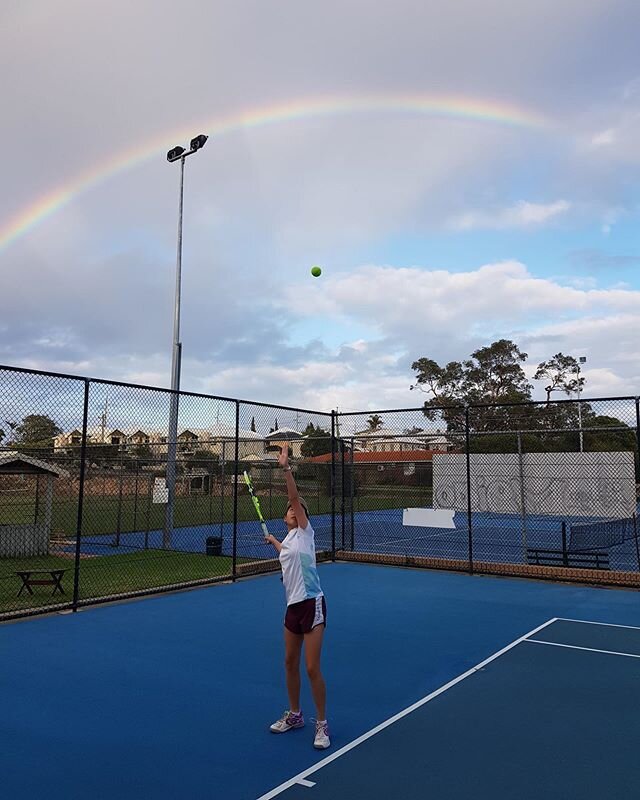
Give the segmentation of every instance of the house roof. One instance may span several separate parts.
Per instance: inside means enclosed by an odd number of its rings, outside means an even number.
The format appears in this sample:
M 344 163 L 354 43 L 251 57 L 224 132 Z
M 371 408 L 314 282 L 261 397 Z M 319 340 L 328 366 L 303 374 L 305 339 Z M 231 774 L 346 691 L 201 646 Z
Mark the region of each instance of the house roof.
M 264 440 L 294 440 L 306 438 L 305 435 L 300 432 L 290 428 L 279 428 L 278 430 L 270 432 L 264 436 Z
M 234 425 L 217 424 L 211 428 L 211 435 L 212 439 L 230 439 L 235 440 L 236 432 Z M 239 432 L 239 440 L 245 440 L 249 439 L 262 441 L 264 437 L 256 432 L 250 430 L 240 429 Z
M 382 428 L 374 431 L 368 429 L 355 432 L 353 435 L 355 438 L 370 439 L 400 440 L 409 442 L 436 441 L 447 441 L 441 430 L 425 430 L 408 433 L 401 431 L 388 428 Z
M 427 462 L 432 461 L 433 456 L 439 454 L 447 454 L 443 451 L 414 450 L 416 451 L 396 451 L 362 452 L 354 451 L 353 456 L 354 463 L 404 463 Z M 331 463 L 331 453 L 326 454 L 312 457 L 304 459 L 304 463 Z M 349 463 L 351 457 L 347 455 L 345 459 L 345 463 Z
M 6 451 L 0 454 L 0 473 L 7 474 L 48 474 L 57 477 L 68 477 L 69 473 L 65 470 L 39 459 L 29 456 L 17 451 Z

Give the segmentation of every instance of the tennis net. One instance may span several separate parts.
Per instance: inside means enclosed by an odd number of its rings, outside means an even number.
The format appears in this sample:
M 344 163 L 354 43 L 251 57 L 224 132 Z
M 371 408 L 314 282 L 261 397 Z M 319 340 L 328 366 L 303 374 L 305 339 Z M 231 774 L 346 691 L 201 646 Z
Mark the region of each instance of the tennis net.
M 595 522 L 596 523 L 570 525 L 570 533 L 568 551 L 573 552 L 582 552 L 599 549 L 607 549 L 636 538 L 637 532 L 636 515 L 631 517 Z

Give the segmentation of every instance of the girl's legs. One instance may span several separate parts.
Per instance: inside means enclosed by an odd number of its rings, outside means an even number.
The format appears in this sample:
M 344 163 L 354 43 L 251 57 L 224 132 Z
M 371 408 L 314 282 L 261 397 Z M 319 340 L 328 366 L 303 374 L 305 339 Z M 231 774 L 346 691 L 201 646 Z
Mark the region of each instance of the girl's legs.
M 285 663 L 286 681 L 289 700 L 289 707 L 292 712 L 300 712 L 300 662 L 302 645 L 305 637 L 302 635 L 294 634 L 285 627 Z
M 315 627 L 307 634 L 300 638 L 304 638 L 306 667 L 316 708 L 317 720 L 326 720 L 326 689 L 320 666 L 321 651 L 325 624 L 320 624 Z M 299 691 L 299 672 L 298 674 L 298 693 Z M 298 659 L 300 654 L 298 650 Z

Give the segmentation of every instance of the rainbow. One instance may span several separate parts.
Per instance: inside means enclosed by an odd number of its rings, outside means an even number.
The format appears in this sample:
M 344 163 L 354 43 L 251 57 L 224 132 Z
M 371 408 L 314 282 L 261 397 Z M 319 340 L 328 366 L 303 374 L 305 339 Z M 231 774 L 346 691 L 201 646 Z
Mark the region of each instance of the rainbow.
M 525 128 L 551 128 L 550 121 L 537 113 L 501 102 L 448 96 L 398 95 L 383 95 L 330 97 L 286 102 L 193 123 L 186 127 L 164 133 L 124 151 L 116 153 L 65 183 L 49 191 L 0 225 L 0 251 L 24 235 L 37 225 L 53 215 L 79 195 L 115 175 L 145 162 L 177 142 L 188 140 L 196 133 L 203 132 L 211 136 L 220 136 L 241 130 L 294 121 L 327 116 L 380 113 L 409 114 L 451 118 Z

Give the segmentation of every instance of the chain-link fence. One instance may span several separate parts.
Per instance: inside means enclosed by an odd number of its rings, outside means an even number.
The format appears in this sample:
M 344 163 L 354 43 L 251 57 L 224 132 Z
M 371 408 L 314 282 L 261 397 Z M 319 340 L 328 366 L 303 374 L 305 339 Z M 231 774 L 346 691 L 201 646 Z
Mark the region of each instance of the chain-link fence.
M 181 392 L 177 396 L 177 413 L 168 390 L 0 366 L 0 617 L 79 607 L 83 604 L 231 579 L 280 568 L 272 547 L 267 544 L 243 475 L 250 477 L 267 528 L 281 538 L 287 506 L 286 487 L 276 461 L 282 444 L 288 443 L 296 481 L 315 528 L 318 559 L 344 559 L 634 586 L 640 586 L 640 550 L 636 523 L 638 470 L 638 398 L 621 398 L 507 405 L 409 409 L 336 414 Z
M 342 470 L 353 474 L 341 488 L 349 535 L 338 558 L 491 573 L 640 587 L 640 550 L 636 520 L 637 510 L 639 411 L 637 397 L 607 399 L 401 410 L 338 415 L 342 445 Z
M 288 441 L 296 480 L 314 521 L 319 560 L 333 556 L 332 464 L 313 464 L 313 456 L 332 452 L 332 414 L 183 392 L 177 393 L 177 421 L 172 428 L 172 391 L 5 367 L 0 373 L 0 616 L 34 613 L 220 581 L 280 568 L 272 545 L 267 545 L 244 479 L 245 472 L 252 480 L 267 527 L 281 538 L 287 504 L 285 483 L 277 462 L 281 444 Z

